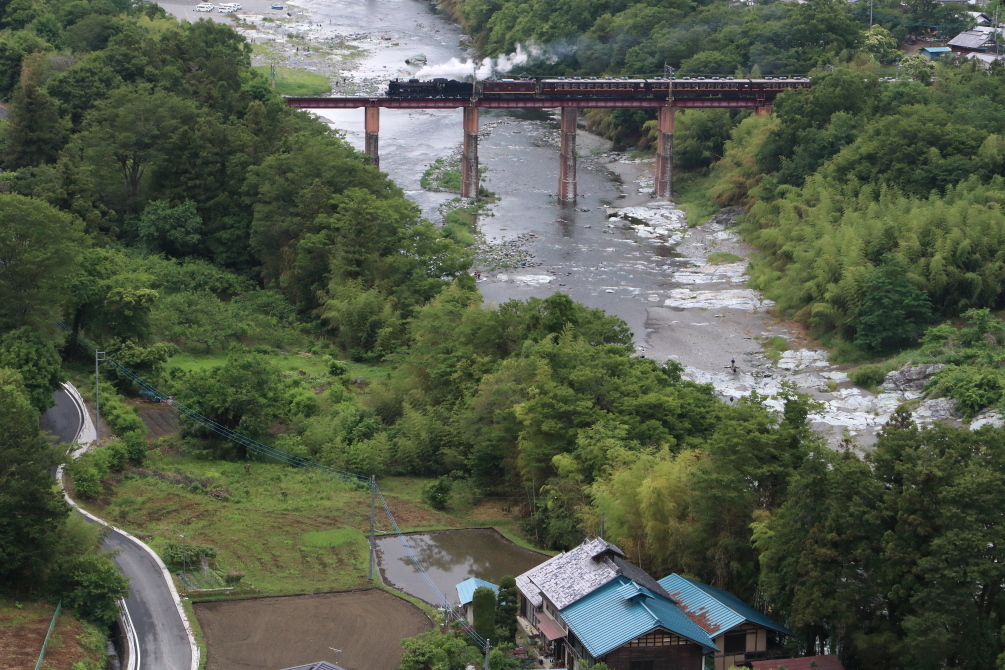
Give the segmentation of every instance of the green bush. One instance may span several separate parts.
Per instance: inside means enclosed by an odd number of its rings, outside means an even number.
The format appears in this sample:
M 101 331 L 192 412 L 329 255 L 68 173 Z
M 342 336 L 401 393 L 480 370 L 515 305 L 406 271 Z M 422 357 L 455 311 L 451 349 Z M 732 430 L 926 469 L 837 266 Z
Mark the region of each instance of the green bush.
M 969 420 L 985 408 L 1000 403 L 1005 396 L 1005 369 L 990 369 L 972 366 L 957 366 L 953 365 L 942 369 L 934 375 L 927 388 L 929 395 L 947 397 L 956 401 L 956 408 Z
M 883 382 L 887 373 L 886 369 L 883 365 L 872 364 L 870 365 L 863 365 L 849 372 L 849 379 L 856 385 L 860 387 L 869 389 L 874 388 Z
M 209 545 L 201 545 L 190 543 L 171 540 L 166 542 L 160 553 L 165 562 L 170 565 L 177 567 L 181 567 L 186 563 L 190 565 L 198 564 L 202 558 L 211 559 L 215 559 L 217 555 L 216 549 Z
M 447 509 L 453 485 L 453 481 L 447 476 L 442 476 L 434 482 L 428 484 L 423 487 L 422 494 L 423 500 L 432 508 L 441 511 Z

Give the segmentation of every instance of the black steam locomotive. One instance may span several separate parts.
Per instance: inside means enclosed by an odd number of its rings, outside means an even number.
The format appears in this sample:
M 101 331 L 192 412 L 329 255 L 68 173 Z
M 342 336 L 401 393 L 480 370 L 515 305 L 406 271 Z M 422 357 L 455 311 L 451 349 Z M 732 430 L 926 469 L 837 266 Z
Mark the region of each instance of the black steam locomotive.
M 474 91 L 474 83 L 464 82 L 442 78 L 438 78 L 427 81 L 421 81 L 417 79 L 410 79 L 404 82 L 397 79 L 389 81 L 387 93 L 389 97 L 404 98 L 471 98 Z

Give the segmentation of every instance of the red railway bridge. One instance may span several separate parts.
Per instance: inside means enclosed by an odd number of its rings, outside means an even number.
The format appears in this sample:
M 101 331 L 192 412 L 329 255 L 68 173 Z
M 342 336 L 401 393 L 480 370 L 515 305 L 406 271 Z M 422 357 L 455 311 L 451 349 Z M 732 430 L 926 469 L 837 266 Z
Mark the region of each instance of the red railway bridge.
M 781 78 L 749 79 L 687 77 L 678 79 L 626 79 L 592 78 L 588 79 L 490 80 L 475 84 L 438 79 L 431 82 L 392 82 L 385 97 L 286 97 L 286 105 L 303 109 L 342 109 L 363 108 L 365 121 L 365 153 L 379 167 L 379 109 L 463 109 L 462 197 L 473 198 L 477 196 L 479 185 L 477 142 L 480 109 L 561 109 L 558 199 L 563 202 L 574 202 L 576 198 L 576 137 L 578 110 L 588 108 L 627 109 L 653 109 L 657 111 L 658 140 L 656 157 L 655 196 L 669 199 L 673 188 L 673 155 L 674 111 L 678 108 L 751 108 L 758 114 L 769 114 L 775 97 L 783 91 L 810 88 L 808 78 Z

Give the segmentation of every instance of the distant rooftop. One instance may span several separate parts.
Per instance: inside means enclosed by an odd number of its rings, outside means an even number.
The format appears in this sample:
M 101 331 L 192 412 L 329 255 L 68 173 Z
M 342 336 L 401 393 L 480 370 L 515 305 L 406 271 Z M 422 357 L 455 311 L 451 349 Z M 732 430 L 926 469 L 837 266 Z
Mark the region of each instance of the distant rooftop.
M 984 47 L 989 40 L 989 33 L 975 30 L 965 31 L 957 35 L 948 42 L 948 46 L 969 49 L 978 49 Z
M 712 637 L 729 630 L 747 621 L 786 635 L 793 635 L 790 630 L 745 603 L 734 595 L 711 586 L 674 574 L 672 574 L 658 581 L 674 601 Z
M 286 670 L 345 670 L 339 666 L 333 664 L 326 661 L 322 661 L 283 669 Z
M 753 670 L 775 670 L 782 668 L 789 670 L 844 670 L 838 658 L 832 655 L 817 656 L 796 658 L 753 661 L 749 662 Z
M 455 586 L 458 596 L 460 606 L 466 605 L 472 601 L 474 592 L 477 588 L 482 587 L 489 588 L 498 594 L 499 588 L 498 586 L 489 582 L 476 578 L 469 578 L 469 579 L 459 583 Z

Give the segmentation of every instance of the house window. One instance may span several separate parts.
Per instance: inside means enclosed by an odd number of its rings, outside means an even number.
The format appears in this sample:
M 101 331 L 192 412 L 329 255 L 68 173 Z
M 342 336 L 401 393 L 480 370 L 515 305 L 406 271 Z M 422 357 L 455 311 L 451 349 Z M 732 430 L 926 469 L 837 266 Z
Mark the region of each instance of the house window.
M 639 659 L 637 660 L 633 659 L 630 663 L 630 670 L 654 670 L 654 659 Z
M 746 652 L 746 640 L 747 636 L 745 632 L 726 634 L 725 636 L 724 645 L 724 654 L 741 654 Z

